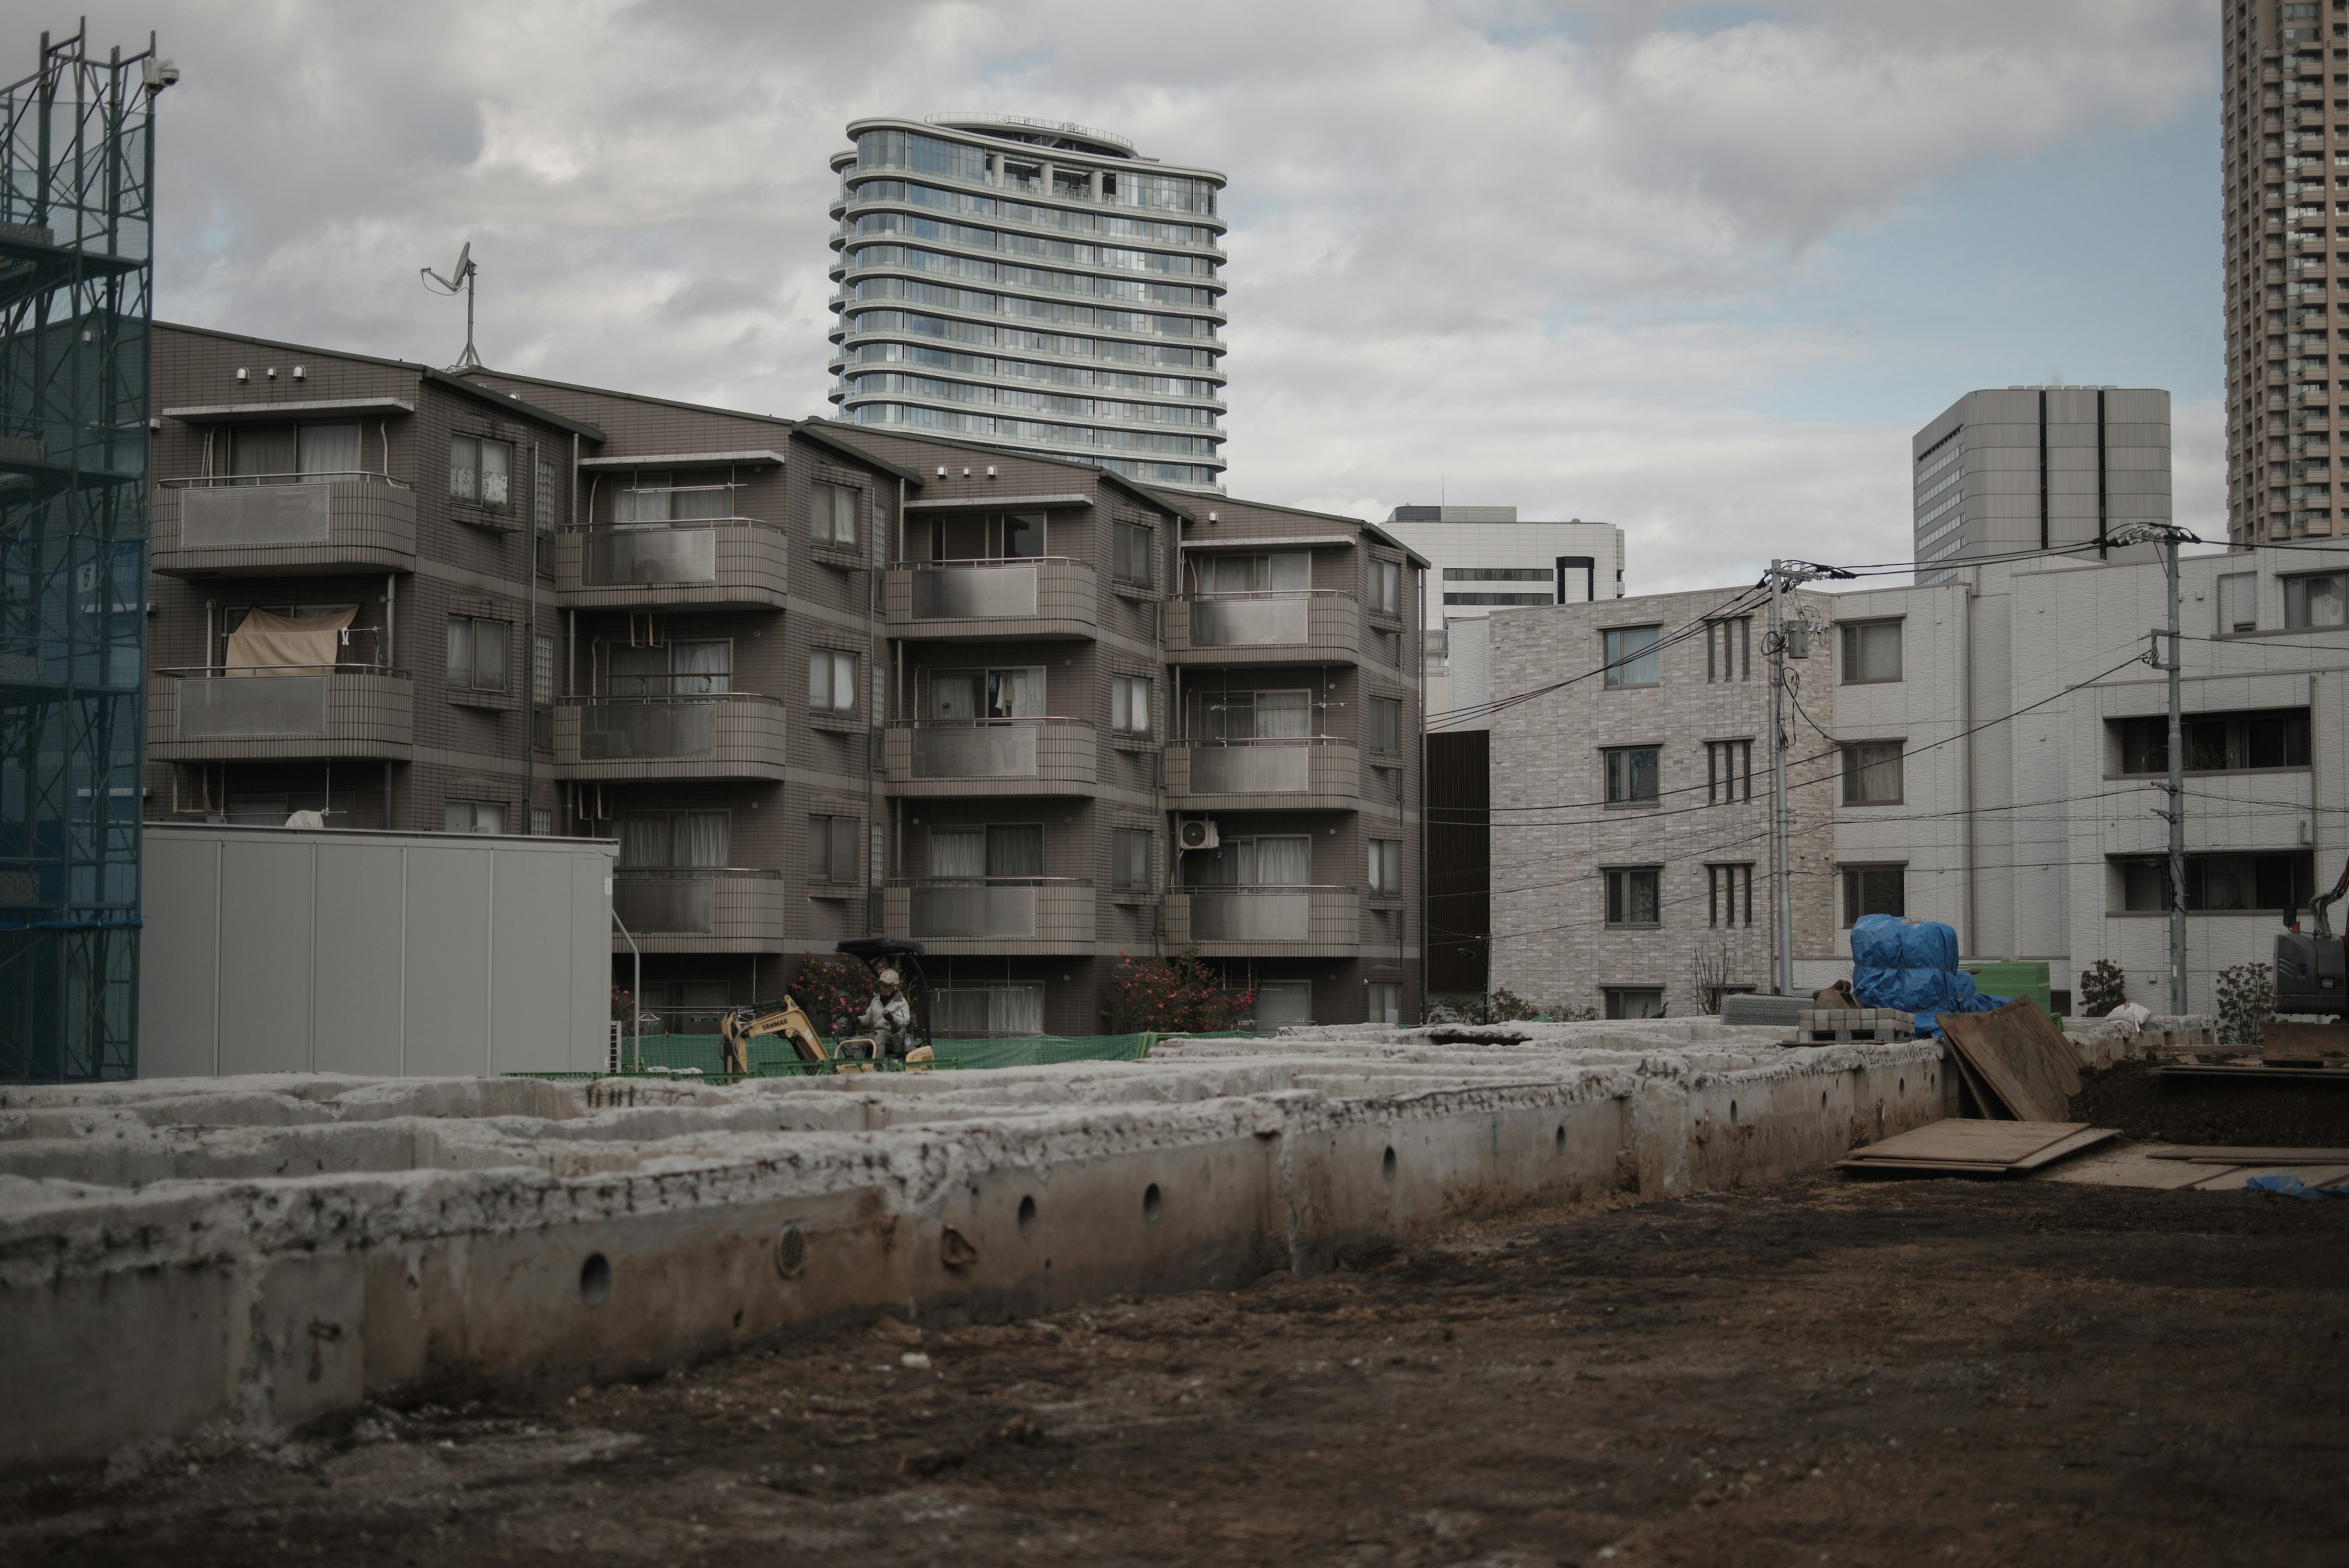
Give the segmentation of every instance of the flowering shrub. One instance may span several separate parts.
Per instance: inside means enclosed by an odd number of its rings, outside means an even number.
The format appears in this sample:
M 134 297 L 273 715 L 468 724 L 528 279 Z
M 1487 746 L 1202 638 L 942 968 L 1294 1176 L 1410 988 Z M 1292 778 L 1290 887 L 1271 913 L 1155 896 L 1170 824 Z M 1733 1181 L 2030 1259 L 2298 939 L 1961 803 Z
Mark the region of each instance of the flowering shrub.
M 2264 1022 L 2273 1015 L 2274 988 L 2271 966 L 2259 962 L 2247 962 L 2220 971 L 2217 978 L 2220 1018 L 2219 1039 L 2220 1044 L 2253 1046 L 2263 1044 Z
M 1111 984 L 1111 1019 L 1112 1033 L 1180 1033 L 1226 1031 L 1253 1010 L 1254 992 L 1225 990 L 1220 978 L 1189 949 L 1174 958 L 1134 961 L 1124 954 Z
M 789 987 L 789 992 L 820 1033 L 834 1037 L 852 1033 L 874 992 L 874 974 L 864 961 L 851 954 L 813 954 L 804 961 Z
M 2120 966 L 2109 959 L 2100 959 L 2082 971 L 2079 977 L 2078 1004 L 2085 1019 L 2101 1019 L 2127 1001 L 2125 974 Z
M 626 988 L 615 985 L 611 988 L 610 1000 L 611 1012 L 610 1016 L 613 1022 L 626 1023 L 630 1022 L 632 1013 L 632 999 L 630 992 Z

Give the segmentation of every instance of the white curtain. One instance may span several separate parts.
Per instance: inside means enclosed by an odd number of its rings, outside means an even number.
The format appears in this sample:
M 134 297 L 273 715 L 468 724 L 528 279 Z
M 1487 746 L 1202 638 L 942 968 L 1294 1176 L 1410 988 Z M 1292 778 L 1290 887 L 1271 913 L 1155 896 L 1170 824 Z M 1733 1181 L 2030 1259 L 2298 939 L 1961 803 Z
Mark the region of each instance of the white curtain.
M 978 879 L 986 874 L 987 848 L 985 829 L 975 828 L 932 828 L 928 834 L 929 873 L 933 877 Z
M 1216 554 L 1207 556 L 1202 565 L 1203 592 L 1211 595 L 1244 593 L 1257 586 L 1252 579 L 1252 568 L 1257 563 L 1257 557 Z
M 673 677 L 672 692 L 680 695 L 724 692 L 730 691 L 731 641 L 721 640 L 681 641 L 671 644 Z
M 1307 590 L 1311 587 L 1310 554 L 1306 552 L 1285 552 L 1268 556 L 1268 586 L 1271 590 L 1278 592 Z
M 621 821 L 619 863 L 624 868 L 663 868 L 673 864 L 673 829 L 668 813 L 638 813 L 626 815 Z
M 669 498 L 671 518 L 678 520 L 724 518 L 734 515 L 731 484 L 689 479 L 686 487 L 673 491 Z
M 1310 879 L 1310 838 L 1304 836 L 1261 836 L 1256 840 L 1256 883 L 1270 886 L 1294 886 L 1309 883 Z
M 668 652 L 667 649 L 616 646 L 610 649 L 609 694 L 617 697 L 666 695 L 667 688 Z
M 1255 733 L 1257 738 L 1304 738 L 1311 735 L 1309 693 L 1300 691 L 1262 691 L 1255 694 Z
M 936 720 L 968 720 L 977 717 L 981 677 L 971 674 L 932 675 L 930 681 L 929 718 Z
M 288 476 L 295 471 L 297 457 L 296 436 L 293 426 L 266 426 L 236 429 L 232 438 L 232 472 L 240 476 Z
M 722 867 L 730 864 L 730 813 L 724 811 L 693 811 L 686 814 L 687 852 L 685 863 L 695 867 Z
M 1257 1024 L 1267 1026 L 1306 1024 L 1312 1022 L 1311 984 L 1310 981 L 1265 981 L 1257 983 L 1255 1014 Z
M 615 493 L 615 523 L 622 524 L 640 524 L 667 522 L 670 515 L 669 475 L 664 472 L 639 472 L 635 474 L 630 483 Z
M 1042 987 L 1040 983 L 993 988 L 988 993 L 988 1027 L 990 1033 L 1005 1035 L 1040 1034 L 1043 1031 L 1042 1006 Z
M 1039 718 L 1045 716 L 1044 691 L 1044 670 L 1037 667 L 988 671 L 988 711 L 990 717 Z
M 326 482 L 356 472 L 362 468 L 361 428 L 357 423 L 301 426 L 298 434 L 298 471 L 305 482 Z

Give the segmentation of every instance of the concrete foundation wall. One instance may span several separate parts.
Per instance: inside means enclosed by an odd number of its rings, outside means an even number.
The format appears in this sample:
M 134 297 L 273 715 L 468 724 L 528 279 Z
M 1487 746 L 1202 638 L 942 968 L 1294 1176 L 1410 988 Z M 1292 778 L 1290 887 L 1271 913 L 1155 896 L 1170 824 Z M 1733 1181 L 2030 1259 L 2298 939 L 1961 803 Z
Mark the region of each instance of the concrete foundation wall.
M 361 1398 L 440 1386 L 619 1376 L 719 1353 L 771 1334 L 863 1314 L 991 1319 L 1050 1311 L 1117 1292 L 1231 1286 L 1271 1269 L 1310 1272 L 1430 1228 L 1516 1206 L 1716 1189 L 1776 1179 L 1944 1115 L 1949 1095 L 1934 1044 L 1777 1048 L 1775 1031 L 1661 1021 L 1635 1024 L 1519 1025 L 1451 1043 L 1369 1025 L 1266 1041 L 1171 1042 L 1144 1062 L 974 1073 L 771 1080 L 723 1089 L 681 1080 L 364 1079 L 307 1075 L 0 1091 L 0 1343 L 9 1346 L 9 1420 L 0 1422 L 0 1469 L 98 1460 L 125 1444 L 198 1435 L 263 1436 L 355 1411 Z

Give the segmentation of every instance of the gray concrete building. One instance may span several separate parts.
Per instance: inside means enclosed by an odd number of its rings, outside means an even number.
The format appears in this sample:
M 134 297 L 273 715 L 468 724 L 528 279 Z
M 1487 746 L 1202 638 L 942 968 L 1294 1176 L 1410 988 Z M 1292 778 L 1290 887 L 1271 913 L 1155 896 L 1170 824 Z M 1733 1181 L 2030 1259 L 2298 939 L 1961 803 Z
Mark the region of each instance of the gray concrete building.
M 2165 390 L 2057 384 L 1971 391 L 1919 431 L 1912 439 L 1914 555 L 1920 583 L 1951 582 L 1968 560 L 2021 551 L 2065 548 L 2100 540 L 2127 523 L 2171 521 L 2170 398 Z
M 2349 401 L 2349 380 L 2335 384 L 2334 333 L 2349 329 L 2349 301 L 2333 290 L 2349 263 L 2349 250 L 2335 251 L 2349 195 L 2349 89 L 2341 75 L 2349 47 L 2349 16 L 2310 0 L 2221 0 L 2222 219 L 2225 279 L 2229 529 L 2237 545 L 2342 536 L 2344 509 L 2336 504 L 2331 439 L 2337 395 Z
M 921 120 L 874 118 L 849 124 L 854 150 L 835 154 L 833 342 L 832 400 L 845 421 L 1086 462 L 1138 482 L 1203 493 L 1219 491 L 1223 460 L 1221 173 L 1159 163 L 1120 136 L 1086 127 L 1005 115 L 946 114 Z

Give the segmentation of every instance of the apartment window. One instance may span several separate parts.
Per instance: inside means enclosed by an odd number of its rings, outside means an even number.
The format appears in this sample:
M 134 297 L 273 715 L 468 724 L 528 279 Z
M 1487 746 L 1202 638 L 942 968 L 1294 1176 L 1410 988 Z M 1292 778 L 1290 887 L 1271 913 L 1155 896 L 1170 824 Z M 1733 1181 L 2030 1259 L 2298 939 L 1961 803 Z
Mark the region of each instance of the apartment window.
M 1402 566 L 1397 562 L 1373 558 L 1369 562 L 1369 584 L 1370 607 L 1378 612 L 1392 615 L 1400 614 Z
M 533 523 L 535 530 L 543 533 L 556 527 L 556 472 L 553 463 L 542 459 L 535 465 L 532 499 Z
M 1753 799 L 1752 743 L 1751 739 L 1707 742 L 1707 785 L 1709 805 Z
M 1660 682 L 1660 658 L 1661 627 L 1655 626 L 1612 628 L 1604 632 L 1606 685 L 1610 688 L 1651 687 Z
M 1608 805 L 1653 804 L 1659 797 L 1659 750 L 1653 747 L 1605 750 L 1606 797 Z
M 1660 924 L 1660 867 L 1646 867 L 1606 870 L 1606 923 L 1609 926 L 1654 926 Z
M 1263 980 L 1255 981 L 1250 989 L 1254 992 L 1253 1019 L 1257 1027 L 1268 1029 L 1288 1026 L 1308 1025 L 1313 1022 L 1312 986 L 1310 980 Z
M 450 493 L 452 498 L 487 507 L 503 507 L 509 504 L 514 446 L 506 441 L 460 435 L 450 438 Z
M 1889 620 L 1841 626 L 1843 683 L 1863 683 L 1894 681 L 1902 680 L 1902 621 Z
M 2285 626 L 2291 628 L 2339 627 L 2349 623 L 2349 571 L 2284 578 Z
M 2217 579 L 2218 599 L 2218 634 L 2226 635 L 2257 629 L 2256 574 L 2245 573 L 2222 576 Z
M 1040 824 L 1014 824 L 968 827 L 932 827 L 927 835 L 930 877 L 946 879 L 1038 878 L 1043 875 L 1043 830 Z
M 507 657 L 510 625 L 504 621 L 453 615 L 448 621 L 447 679 L 450 688 L 483 691 L 502 691 L 507 689 Z
M 730 864 L 730 812 L 719 810 L 628 812 L 620 819 L 618 865 L 621 869 L 718 868 Z
M 1117 675 L 1112 677 L 1112 727 L 1114 733 L 1146 738 L 1151 732 L 1152 682 L 1148 678 Z
M 1305 835 L 1260 836 L 1224 840 L 1218 849 L 1185 855 L 1183 870 L 1186 885 L 1206 887 L 1299 887 L 1311 884 L 1311 838 Z
M 1665 1005 L 1661 987 L 1602 987 L 1607 1019 L 1612 1020 L 1634 1020 L 1663 1017 Z
M 1314 733 L 1309 691 L 1295 691 L 1211 692 L 1204 697 L 1208 740 L 1227 742 L 1260 739 L 1304 739 Z
M 809 819 L 809 847 L 808 879 L 812 882 L 836 884 L 862 884 L 865 876 L 865 857 L 861 852 L 861 821 L 853 815 L 812 815 Z
M 1896 741 L 1847 744 L 1842 748 L 1844 785 L 1843 803 L 1848 805 L 1899 804 L 1903 800 L 1903 742 Z
M 674 522 L 729 518 L 734 514 L 733 485 L 728 481 L 659 471 L 633 471 L 614 493 L 614 518 L 615 524 L 649 525 Z
M 1751 927 L 1754 923 L 1753 891 L 1754 866 L 1749 863 L 1707 865 L 1710 928 Z
M 1841 871 L 1843 885 L 1843 928 L 1848 929 L 1863 916 L 1879 914 L 1905 919 L 1905 865 L 1844 866 Z
M 533 651 L 533 702 L 542 706 L 551 705 L 554 700 L 556 640 L 553 634 L 541 632 L 535 635 Z
M 2274 913 L 2304 908 L 2313 897 L 2314 877 L 2313 850 L 2282 852 L 2189 855 L 2186 859 L 2186 907 L 2189 912 L 2246 912 Z M 2168 857 L 2143 857 L 2117 861 L 2122 885 L 2122 909 L 2133 912 L 2166 912 L 2172 907 Z
M 506 805 L 502 802 L 469 800 L 449 800 L 444 805 L 444 831 L 454 833 L 502 834 L 506 831 Z
M 1402 893 L 1402 841 L 1389 839 L 1371 839 L 1367 842 L 1367 881 L 1370 891 L 1376 896 L 1399 897 Z
M 1114 524 L 1113 549 L 1113 578 L 1117 581 L 1139 587 L 1150 587 L 1154 580 L 1154 531 L 1148 526 L 1120 522 Z
M 1401 1022 L 1402 985 L 1394 981 L 1371 981 L 1365 985 L 1366 1022 L 1376 1024 L 1399 1025 Z
M 933 672 L 929 679 L 928 717 L 933 720 L 950 721 L 986 718 L 1041 718 L 1045 716 L 1045 670 L 1041 667 L 1016 667 L 984 670 Z
M 990 985 L 940 985 L 932 991 L 935 1011 L 934 1033 L 943 1037 L 1018 1037 L 1043 1033 L 1043 986 L 1040 983 L 1006 983 Z
M 1752 617 L 1736 617 L 1705 622 L 1708 682 L 1723 682 L 1751 679 Z
M 675 640 L 657 646 L 607 645 L 609 694 L 616 697 L 666 697 L 722 694 L 730 690 L 731 642 L 727 639 Z
M 1368 702 L 1369 732 L 1368 742 L 1371 752 L 1386 754 L 1398 754 L 1401 750 L 1402 701 L 1398 699 L 1373 697 Z
M 1151 868 L 1152 833 L 1144 829 L 1118 828 L 1113 830 L 1112 841 L 1112 882 L 1114 888 L 1127 890 L 1143 890 L 1152 886 Z
M 811 535 L 815 544 L 843 549 L 854 549 L 858 540 L 858 518 L 862 492 L 853 486 L 818 482 L 812 486 Z
M 532 807 L 530 813 L 530 833 L 533 836 L 552 836 L 554 826 L 554 813 L 551 807 Z
M 810 654 L 809 704 L 812 712 L 853 712 L 857 705 L 857 655 L 819 649 Z
M 1263 592 L 1299 592 L 1311 587 L 1311 553 L 1299 551 L 1257 556 L 1216 553 L 1206 556 L 1197 566 L 1201 594 L 1210 596 Z
M 326 483 L 355 475 L 363 469 L 363 427 L 355 423 L 230 427 L 228 471 L 242 483 Z
M 2296 708 L 2187 715 L 2182 720 L 2185 772 L 2206 773 L 2267 768 L 2305 768 L 2311 765 L 2311 732 L 2309 709 Z M 2118 720 L 2122 774 L 2166 774 L 2168 763 L 2167 715 Z

